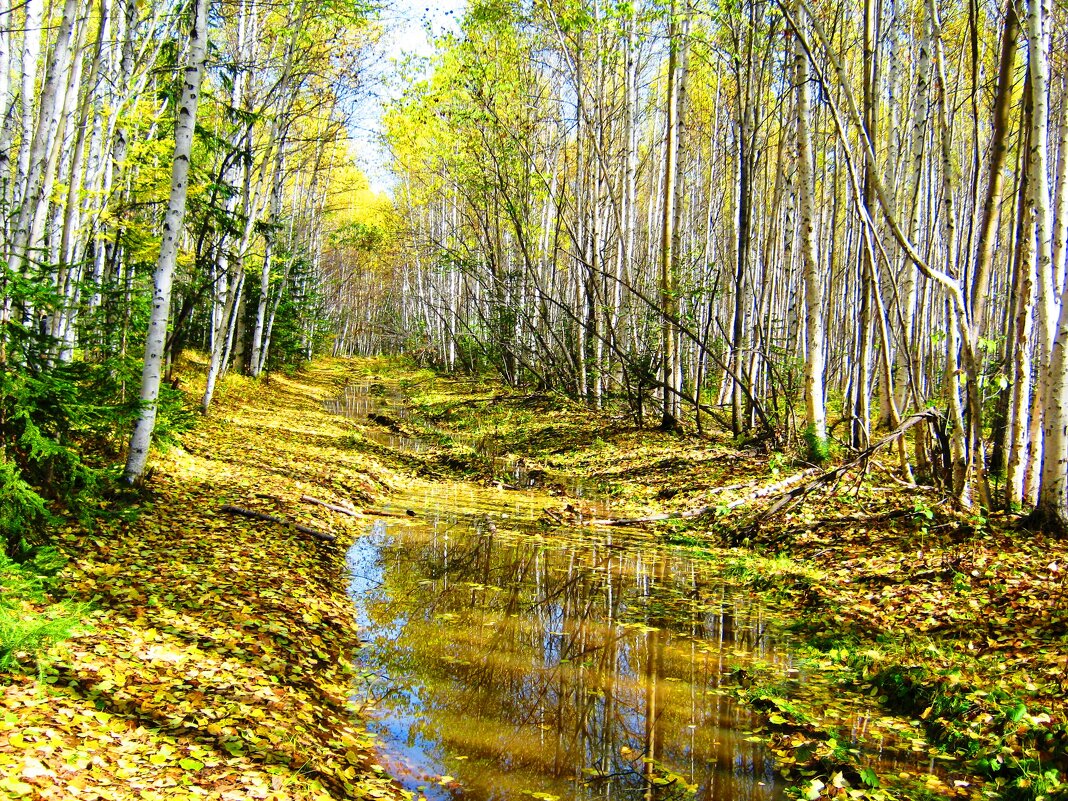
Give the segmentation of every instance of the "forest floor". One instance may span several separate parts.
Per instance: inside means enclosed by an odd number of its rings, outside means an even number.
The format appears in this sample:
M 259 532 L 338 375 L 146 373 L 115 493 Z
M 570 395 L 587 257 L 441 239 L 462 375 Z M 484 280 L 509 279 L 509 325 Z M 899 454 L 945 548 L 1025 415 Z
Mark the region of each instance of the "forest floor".
M 763 735 L 806 797 L 904 798 L 947 797 L 1036 799 L 1060 795 L 1065 777 L 1068 545 L 1020 530 L 1013 516 L 982 517 L 954 510 L 932 491 L 901 487 L 878 463 L 848 473 L 836 484 L 754 527 L 754 516 L 775 500 L 753 494 L 804 469 L 788 455 L 759 446 L 741 447 L 725 436 L 692 437 L 637 429 L 628 417 L 595 411 L 554 394 L 514 392 L 491 383 L 446 378 L 385 362 L 323 361 L 295 375 L 256 382 L 230 376 L 220 389 L 212 414 L 154 459 L 155 472 L 140 495 L 107 498 L 89 532 L 71 524 L 58 537 L 72 561 L 63 575 L 68 596 L 90 607 L 85 632 L 52 650 L 35 672 L 5 677 L 0 725 L 0 788 L 15 797 L 105 799 L 398 797 L 399 792 L 374 761 L 372 739 L 351 707 L 352 654 L 360 639 L 345 590 L 344 549 L 373 516 L 375 502 L 416 474 L 510 485 L 516 464 L 541 487 L 561 496 L 546 518 L 562 526 L 589 522 L 584 498 L 567 497 L 568 477 L 582 476 L 586 490 L 611 501 L 616 516 L 633 517 L 708 508 L 707 514 L 652 524 L 661 538 L 721 564 L 726 578 L 791 610 L 805 667 L 824 696 L 791 693 L 795 684 L 777 665 L 755 666 L 737 678 L 737 696 L 767 714 Z M 837 731 L 824 702 L 837 690 L 871 697 L 913 734 L 914 748 L 955 767 L 899 790 L 901 777 L 874 776 L 852 765 L 847 733 Z M 425 454 L 400 454 L 362 435 L 370 423 L 327 413 L 323 404 L 353 380 L 372 380 L 403 396 L 409 413 L 376 424 L 432 444 Z M 326 544 L 295 528 L 227 513 L 229 504 L 337 535 Z M 300 500 L 304 497 L 355 505 L 353 517 Z
M 344 573 L 344 550 L 366 525 L 360 519 L 300 501 L 302 495 L 370 504 L 403 478 L 388 467 L 349 446 L 358 423 L 325 412 L 321 401 L 335 397 L 352 367 L 334 362 L 316 365 L 294 377 L 271 376 L 269 383 L 228 377 L 210 415 L 151 461 L 155 469 L 144 490 L 103 499 L 91 531 L 72 525 L 59 532 L 59 544 L 72 560 L 62 574 L 62 592 L 89 609 L 83 633 L 49 651 L 33 672 L 0 676 L 0 797 L 68 799 L 285 799 L 394 798 L 400 793 L 373 760 L 370 737 L 351 708 L 352 654 L 359 643 Z M 226 513 L 229 504 L 336 534 L 337 543 L 321 542 L 295 528 Z M 190 364 L 181 372 L 194 402 L 203 364 Z

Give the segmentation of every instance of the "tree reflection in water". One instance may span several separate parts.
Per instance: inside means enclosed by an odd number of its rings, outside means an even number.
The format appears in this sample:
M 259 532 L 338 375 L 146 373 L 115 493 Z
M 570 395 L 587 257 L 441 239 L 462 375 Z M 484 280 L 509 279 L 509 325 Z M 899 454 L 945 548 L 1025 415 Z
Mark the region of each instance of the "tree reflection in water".
M 432 798 L 494 799 L 557 796 L 563 799 L 704 799 L 708 801 L 762 801 L 781 797 L 782 787 L 761 745 L 745 739 L 754 722 L 720 687 L 729 673 L 753 657 L 786 662 L 790 655 L 778 652 L 762 610 L 710 578 L 707 567 L 662 547 L 642 532 L 582 528 L 542 530 L 535 517 L 552 499 L 440 484 L 397 501 L 399 507 L 420 510 L 415 520 L 383 519 L 349 551 L 353 595 L 367 642 L 357 659 L 375 681 L 360 689 L 364 701 L 373 696 L 384 764 L 402 781 Z

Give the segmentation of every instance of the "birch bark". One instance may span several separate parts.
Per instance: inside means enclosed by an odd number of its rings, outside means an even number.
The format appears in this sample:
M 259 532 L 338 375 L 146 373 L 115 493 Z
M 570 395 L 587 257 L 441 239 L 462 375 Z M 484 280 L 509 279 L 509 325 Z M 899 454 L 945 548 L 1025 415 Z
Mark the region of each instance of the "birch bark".
M 815 239 L 815 217 L 814 184 L 811 136 L 809 125 L 810 109 L 810 80 L 807 55 L 802 46 L 799 37 L 795 37 L 794 55 L 797 98 L 796 107 L 796 128 L 798 140 L 798 193 L 800 212 L 800 227 L 806 318 L 805 388 L 804 393 L 806 412 L 806 436 L 809 446 L 809 459 L 821 463 L 826 457 L 826 418 L 823 381 L 824 365 L 824 331 L 820 271 Z
M 145 351 L 140 394 L 141 412 L 131 437 L 124 476 L 127 482 L 132 483 L 143 477 L 155 423 L 170 307 L 171 289 L 185 213 L 191 157 L 199 96 L 204 73 L 207 48 L 207 0 L 195 0 L 187 60 L 175 131 L 175 145 L 168 208 L 163 222 L 160 252 L 154 276 L 154 292 Z
M 1030 51 L 1032 90 L 1032 172 L 1028 179 L 1031 183 L 1037 254 L 1036 265 L 1039 278 L 1039 319 L 1049 347 L 1049 369 L 1040 385 L 1043 403 L 1041 475 L 1033 521 L 1044 528 L 1061 534 L 1068 530 L 1068 306 L 1058 294 L 1059 276 L 1055 273 L 1052 255 L 1053 224 L 1048 172 L 1049 62 L 1049 28 L 1050 8 L 1048 0 L 1031 0 L 1028 17 L 1028 43 Z M 1049 330 L 1052 321 L 1056 330 Z
M 667 116 L 664 146 L 664 203 L 661 228 L 660 267 L 660 301 L 663 312 L 661 344 L 662 362 L 663 409 L 660 427 L 664 430 L 674 430 L 678 425 L 679 410 L 677 375 L 678 361 L 677 338 L 672 320 L 677 318 L 678 309 L 676 275 L 678 257 L 675 251 L 678 243 L 674 230 L 677 220 L 678 194 L 677 190 L 680 75 L 680 43 L 676 20 L 676 3 L 672 1 L 669 8 L 669 30 L 668 37 L 669 55 L 667 77 Z

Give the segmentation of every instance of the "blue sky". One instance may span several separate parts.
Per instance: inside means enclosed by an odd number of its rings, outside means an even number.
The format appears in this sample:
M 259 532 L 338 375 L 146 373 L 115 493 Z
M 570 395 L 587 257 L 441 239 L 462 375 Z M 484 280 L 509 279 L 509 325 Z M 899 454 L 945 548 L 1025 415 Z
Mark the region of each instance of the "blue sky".
M 446 0 L 432 3 L 425 0 L 395 0 L 383 8 L 381 18 L 387 30 L 383 45 L 384 56 L 373 68 L 371 94 L 354 113 L 351 125 L 353 139 L 361 166 L 375 190 L 389 192 L 393 186 L 388 170 L 388 157 L 378 144 L 382 110 L 387 103 L 399 95 L 402 89 L 395 77 L 395 65 L 408 55 L 429 56 L 433 50 L 428 31 L 434 36 L 455 28 L 466 4 L 466 0 Z

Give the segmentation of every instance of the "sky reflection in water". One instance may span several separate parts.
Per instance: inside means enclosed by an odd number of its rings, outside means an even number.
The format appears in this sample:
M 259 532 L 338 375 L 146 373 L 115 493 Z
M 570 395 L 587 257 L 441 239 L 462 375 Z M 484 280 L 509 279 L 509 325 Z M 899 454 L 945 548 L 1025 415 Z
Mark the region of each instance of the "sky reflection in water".
M 542 508 L 554 504 L 552 497 L 438 483 L 394 500 L 394 509 L 416 509 L 417 519 L 382 519 L 350 549 L 351 591 L 367 644 L 357 658 L 369 678 L 358 690 L 358 702 L 375 698 L 374 723 L 382 739 L 381 762 L 408 787 L 435 799 L 647 799 L 699 798 L 709 801 L 762 801 L 780 798 L 782 789 L 763 746 L 746 738 L 756 722 L 719 687 L 755 654 L 765 660 L 789 662 L 789 653 L 779 652 L 763 611 L 710 577 L 706 566 L 659 546 L 642 532 L 584 528 L 546 529 L 536 522 Z

